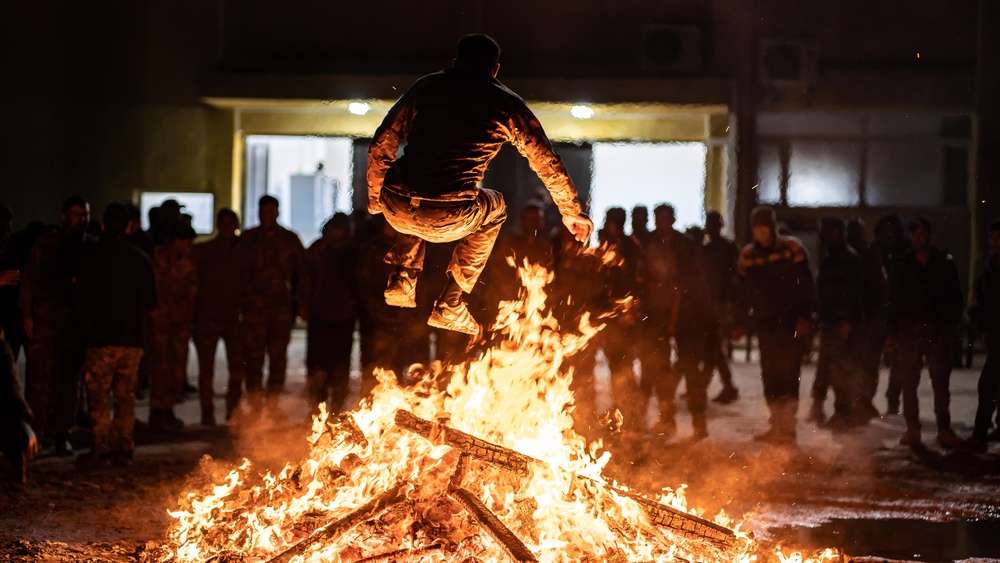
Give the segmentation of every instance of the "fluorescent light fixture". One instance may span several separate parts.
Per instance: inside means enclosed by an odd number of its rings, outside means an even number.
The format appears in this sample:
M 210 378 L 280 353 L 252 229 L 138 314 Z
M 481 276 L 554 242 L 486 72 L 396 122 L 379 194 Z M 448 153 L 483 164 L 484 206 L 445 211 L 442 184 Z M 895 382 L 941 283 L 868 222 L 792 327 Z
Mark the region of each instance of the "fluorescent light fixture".
M 349 112 L 356 115 L 362 116 L 367 114 L 371 110 L 369 104 L 361 102 L 351 102 L 348 107 Z
M 580 119 L 589 119 L 595 115 L 595 111 L 591 107 L 584 105 L 576 105 L 571 108 L 570 112 L 573 117 Z

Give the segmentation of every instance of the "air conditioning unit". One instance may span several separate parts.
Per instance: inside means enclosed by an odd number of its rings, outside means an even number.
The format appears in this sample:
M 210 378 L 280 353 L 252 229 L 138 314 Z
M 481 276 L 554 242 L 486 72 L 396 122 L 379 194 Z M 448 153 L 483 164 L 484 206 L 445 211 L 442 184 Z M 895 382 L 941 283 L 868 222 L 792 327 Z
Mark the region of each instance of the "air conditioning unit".
M 794 87 L 814 84 L 818 80 L 820 52 L 820 45 L 818 41 L 800 40 L 762 40 L 758 65 L 760 81 L 764 86 L 783 87 Z
M 642 68 L 646 70 L 680 74 L 693 74 L 702 70 L 704 60 L 703 35 L 700 27 L 695 25 L 682 25 L 650 25 L 644 27 L 641 39 L 641 55 Z

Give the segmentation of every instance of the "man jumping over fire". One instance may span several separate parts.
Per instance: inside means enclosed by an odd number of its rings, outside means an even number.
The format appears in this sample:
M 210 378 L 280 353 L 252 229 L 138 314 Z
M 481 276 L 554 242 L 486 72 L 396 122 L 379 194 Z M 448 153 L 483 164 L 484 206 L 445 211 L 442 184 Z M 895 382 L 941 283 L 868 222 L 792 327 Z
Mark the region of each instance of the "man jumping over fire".
M 460 39 L 452 68 L 421 78 L 397 101 L 375 133 L 368 156 L 369 213 L 381 213 L 400 234 L 384 261 L 395 266 L 384 293 L 387 304 L 400 307 L 415 307 L 416 280 L 423 264 L 426 242 L 441 243 L 459 240 L 448 267 L 446 286 L 434 305 L 428 324 L 438 328 L 474 335 L 481 329 L 464 302 L 463 293 L 471 293 L 489 257 L 507 212 L 501 193 L 478 187 L 489 163 L 507 141 L 523 155 L 549 191 L 565 225 L 579 241 L 587 241 L 594 226 L 582 211 L 574 184 L 539 123 L 522 99 L 497 80 L 500 48 L 492 38 L 477 33 Z M 400 144 L 406 143 L 402 156 L 395 158 Z

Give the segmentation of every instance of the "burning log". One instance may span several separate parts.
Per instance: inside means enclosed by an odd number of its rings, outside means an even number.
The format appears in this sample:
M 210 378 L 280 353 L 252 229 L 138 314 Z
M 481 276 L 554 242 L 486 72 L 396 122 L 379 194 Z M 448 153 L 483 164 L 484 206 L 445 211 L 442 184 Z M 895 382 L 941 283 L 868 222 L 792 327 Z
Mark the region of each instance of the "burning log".
M 286 563 L 294 557 L 303 553 L 312 546 L 325 540 L 333 539 L 354 527 L 366 521 L 376 518 L 394 505 L 406 499 L 404 491 L 406 483 L 399 483 L 382 494 L 352 512 L 317 529 L 307 537 L 294 544 L 284 551 L 269 559 L 266 563 Z
M 519 475 L 528 476 L 532 464 L 551 465 L 511 449 L 491 443 L 447 426 L 422 419 L 405 410 L 396 410 L 395 423 L 402 428 L 425 437 L 434 442 L 447 444 L 474 458 L 501 466 Z M 709 521 L 645 498 L 633 493 L 612 487 L 586 477 L 575 475 L 574 478 L 606 488 L 636 501 L 650 517 L 654 524 L 667 528 L 676 533 L 685 537 L 705 540 L 724 549 L 732 547 L 735 543 L 736 537 L 733 531 Z
M 517 563 L 538 562 L 535 557 L 513 532 L 506 527 L 474 494 L 465 489 L 456 488 L 449 492 L 450 497 L 463 506 L 470 515 L 480 523 L 483 527 L 506 551 Z
M 471 435 L 444 425 L 422 419 L 405 410 L 397 410 L 395 416 L 395 423 L 402 428 L 422 436 L 435 443 L 443 443 L 480 460 L 500 465 L 520 475 L 525 476 L 529 475 L 532 462 L 542 463 L 531 457 L 475 437 Z

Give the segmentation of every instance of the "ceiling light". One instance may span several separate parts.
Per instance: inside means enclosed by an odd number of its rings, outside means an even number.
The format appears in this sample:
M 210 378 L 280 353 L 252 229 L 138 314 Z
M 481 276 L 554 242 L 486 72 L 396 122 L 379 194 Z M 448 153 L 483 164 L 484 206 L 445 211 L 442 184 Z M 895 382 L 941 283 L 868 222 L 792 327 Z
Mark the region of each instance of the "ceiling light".
M 591 107 L 583 105 L 576 105 L 571 108 L 570 112 L 573 117 L 580 119 L 589 119 L 595 115 L 595 111 Z
M 350 113 L 361 116 L 365 115 L 369 112 L 371 108 L 367 103 L 359 102 L 351 102 L 348 107 Z

